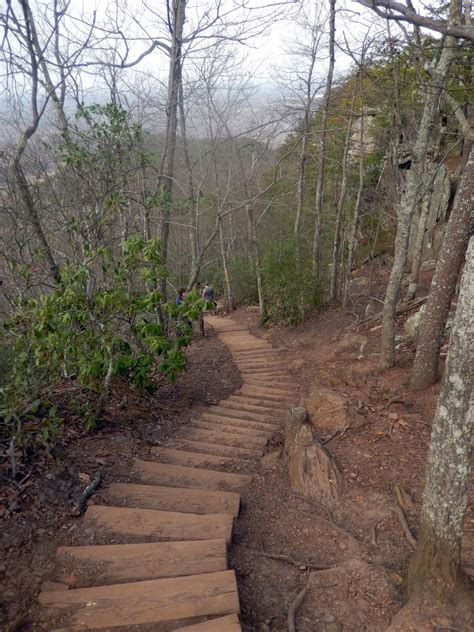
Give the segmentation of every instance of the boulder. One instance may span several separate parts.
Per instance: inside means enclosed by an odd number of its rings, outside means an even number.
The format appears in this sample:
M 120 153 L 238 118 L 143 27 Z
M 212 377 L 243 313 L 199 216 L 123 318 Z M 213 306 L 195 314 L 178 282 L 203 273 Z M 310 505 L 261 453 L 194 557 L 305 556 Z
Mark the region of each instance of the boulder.
M 416 313 L 409 317 L 405 323 L 404 328 L 407 336 L 412 338 L 416 338 L 426 307 L 424 304 Z
M 349 400 L 343 396 L 335 392 L 328 389 L 316 387 L 312 389 L 309 395 L 303 402 L 305 407 L 308 412 L 311 423 L 321 432 L 326 432 L 331 433 L 339 431 L 352 427 L 360 427 L 364 422 L 364 418 L 360 415 L 351 409 Z
M 359 358 L 363 357 L 363 353 L 366 346 L 368 342 L 367 336 L 359 334 L 354 334 L 348 333 L 344 334 L 342 338 L 336 347 L 335 354 L 338 356 L 351 354 L 356 353 Z
M 292 490 L 327 509 L 332 513 L 337 508 L 342 479 L 341 475 L 334 461 L 314 436 L 312 427 L 308 422 L 308 417 L 304 408 L 299 407 L 290 410 L 285 426 L 285 451 L 287 455 L 289 477 Z

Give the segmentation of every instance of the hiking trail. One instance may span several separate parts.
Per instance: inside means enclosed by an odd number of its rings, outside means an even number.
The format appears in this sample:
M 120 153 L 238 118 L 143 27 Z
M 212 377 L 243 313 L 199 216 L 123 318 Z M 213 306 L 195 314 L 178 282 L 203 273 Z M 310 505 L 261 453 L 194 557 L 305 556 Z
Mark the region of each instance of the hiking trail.
M 119 628 L 130 630 L 130 626 L 153 624 L 153 630 L 168 630 L 193 632 L 237 632 L 241 630 L 239 619 L 239 601 L 235 572 L 227 567 L 227 548 L 232 539 L 233 522 L 239 512 L 241 491 L 253 478 L 266 445 L 281 423 L 284 412 L 294 397 L 293 381 L 271 344 L 251 334 L 248 329 L 228 317 L 206 316 L 206 322 L 228 347 L 244 382 L 231 396 L 210 407 L 189 425 L 183 425 L 166 447 L 154 447 L 143 459 L 136 459 L 131 476 L 133 483 L 112 483 L 102 496 L 104 504 L 90 505 L 79 528 L 112 533 L 114 544 L 68 547 L 57 549 L 57 574 L 39 595 L 45 617 L 55 631 Z

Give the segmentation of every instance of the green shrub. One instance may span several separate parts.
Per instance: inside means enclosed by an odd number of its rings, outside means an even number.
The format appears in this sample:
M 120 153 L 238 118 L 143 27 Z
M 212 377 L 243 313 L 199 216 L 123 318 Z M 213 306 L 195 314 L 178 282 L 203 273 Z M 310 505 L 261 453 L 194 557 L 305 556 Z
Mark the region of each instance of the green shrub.
M 102 411 L 113 376 L 120 376 L 138 388 L 153 387 L 152 373 L 156 368 L 172 381 L 186 366 L 185 349 L 192 337 L 191 321 L 200 317 L 205 302 L 195 293 L 190 293 L 180 307 L 173 302 L 163 303 L 158 287 L 166 272 L 161 260 L 160 245 L 157 240 L 146 241 L 139 236 L 126 240 L 118 257 L 105 247 L 96 252 L 90 251 L 86 262 L 81 265 L 69 264 L 61 268 L 62 282 L 57 288 L 38 297 L 23 300 L 4 324 L 4 345 L 15 351 L 8 381 L 3 386 L 0 393 L 0 414 L 11 435 L 19 442 L 26 440 L 24 422 L 41 421 L 32 428 L 47 442 L 61 429 L 58 408 L 51 394 L 59 381 L 65 380 L 94 394 L 98 403 L 85 420 L 87 427 L 93 426 Z

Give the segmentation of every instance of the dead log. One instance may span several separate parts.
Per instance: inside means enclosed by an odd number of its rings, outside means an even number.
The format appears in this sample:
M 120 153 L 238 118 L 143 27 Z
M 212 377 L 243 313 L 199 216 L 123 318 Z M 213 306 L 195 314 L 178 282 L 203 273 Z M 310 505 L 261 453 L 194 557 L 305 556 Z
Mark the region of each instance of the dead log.
M 332 458 L 314 436 L 312 427 L 309 423 L 306 410 L 301 407 L 291 408 L 285 424 L 285 452 L 287 456 L 289 475 L 292 491 L 315 502 L 328 510 L 331 514 L 337 506 L 342 479 L 340 472 Z

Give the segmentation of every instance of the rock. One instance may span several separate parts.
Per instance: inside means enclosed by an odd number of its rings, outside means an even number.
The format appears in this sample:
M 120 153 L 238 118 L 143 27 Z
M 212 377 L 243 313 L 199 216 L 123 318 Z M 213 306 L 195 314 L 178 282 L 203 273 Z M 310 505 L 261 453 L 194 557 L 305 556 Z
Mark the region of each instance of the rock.
M 277 467 L 280 456 L 280 451 L 276 451 L 265 455 L 260 459 L 261 465 L 263 469 L 274 469 Z
M 291 410 L 285 427 L 285 450 L 288 457 L 288 472 L 292 490 L 332 511 L 337 508 L 340 488 L 342 483 L 342 477 L 335 463 L 326 451 L 314 437 L 312 428 L 308 423 L 305 409 L 300 406 Z
M 364 422 L 364 418 L 359 414 L 351 409 L 348 399 L 328 389 L 320 388 L 313 388 L 303 403 L 309 414 L 309 417 L 313 425 L 320 431 L 342 431 L 346 428 L 359 428 Z
M 433 270 L 436 268 L 436 261 L 431 259 L 426 261 L 425 261 L 421 264 L 420 268 L 420 272 L 425 272 Z
M 299 359 L 294 360 L 289 366 L 290 371 L 294 373 L 298 373 L 302 370 L 305 365 L 305 361 L 303 359 L 299 358 Z
M 426 309 L 424 304 L 416 313 L 409 317 L 405 323 L 404 328 L 406 334 L 412 338 L 416 338 L 420 325 Z
M 356 352 L 359 358 L 363 357 L 364 350 L 368 342 L 367 336 L 359 334 L 354 334 L 346 333 L 342 338 L 336 347 L 335 354 L 337 356 L 352 354 Z

